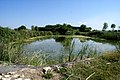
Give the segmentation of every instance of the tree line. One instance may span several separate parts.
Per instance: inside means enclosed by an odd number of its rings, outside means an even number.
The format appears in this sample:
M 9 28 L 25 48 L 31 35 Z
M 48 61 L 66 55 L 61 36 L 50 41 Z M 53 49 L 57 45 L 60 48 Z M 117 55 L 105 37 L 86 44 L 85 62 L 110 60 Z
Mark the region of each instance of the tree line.
M 116 24 L 111 24 L 112 31 L 116 31 L 115 32 L 119 31 L 120 33 L 120 26 L 118 26 L 118 30 L 113 30 L 116 28 Z M 108 23 L 104 22 L 102 31 L 106 31 L 106 30 L 108 27 Z
M 68 24 L 58 24 L 54 25 L 47 25 L 44 27 L 40 27 L 32 25 L 31 28 L 32 29 L 26 29 L 28 28 L 24 25 L 21 25 L 20 27 L 13 29 L 7 28 L 9 27 L 4 27 L 0 26 L 0 41 L 8 42 L 15 41 L 23 39 L 27 39 L 27 38 L 39 36 L 52 35 L 72 35 L 80 31 L 84 32 L 88 32 L 91 31 L 92 28 L 90 27 L 85 26 L 87 25 L 82 25 L 79 27 L 75 27 Z
M 20 27 L 13 29 L 12 29 L 5 27 L 1 27 L 0 25 L 0 43 L 1 41 L 8 42 L 15 41 L 23 39 L 27 39 L 33 37 L 39 36 L 52 35 L 79 35 L 92 36 L 94 37 L 95 36 L 104 38 L 111 39 L 111 37 L 115 37 L 112 39 L 119 39 L 119 36 L 118 36 L 120 33 L 119 34 L 120 28 L 120 27 L 117 28 L 119 28 L 118 30 L 114 30 L 116 26 L 115 24 L 111 24 L 112 31 L 106 31 L 106 30 L 108 27 L 108 23 L 105 22 L 103 25 L 102 31 L 96 30 L 92 30 L 92 28 L 87 26 L 84 24 L 80 25 L 80 27 L 76 27 L 69 24 L 64 24 L 66 23 L 62 24 L 48 25 L 44 26 L 46 27 L 41 27 L 32 25 L 31 28 L 32 29 L 26 29 L 28 28 L 24 25 L 21 25 Z M 114 33 L 114 36 L 112 32 L 117 32 L 119 33 Z M 109 35 L 109 38 L 108 37 Z

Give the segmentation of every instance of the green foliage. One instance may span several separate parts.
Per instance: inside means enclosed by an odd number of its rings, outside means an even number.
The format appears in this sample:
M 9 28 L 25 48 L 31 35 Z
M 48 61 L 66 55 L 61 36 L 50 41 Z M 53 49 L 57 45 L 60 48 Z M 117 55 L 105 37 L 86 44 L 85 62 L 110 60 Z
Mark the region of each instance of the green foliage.
M 108 40 L 120 40 L 120 33 L 118 32 L 103 32 L 100 36 L 100 38 L 104 38 Z
M 116 41 L 114 40 L 119 41 L 120 39 L 120 32 L 113 32 L 103 31 L 105 32 L 99 31 L 91 31 L 93 32 L 89 32 L 89 33 L 85 35 L 88 36 L 102 38 L 108 40 L 113 40 Z
M 18 30 L 25 30 L 26 28 L 27 27 L 23 25 L 19 27 Z
M 108 24 L 105 22 L 103 25 L 103 27 L 102 31 L 104 31 L 108 28 Z
M 22 45 L 20 44 L 14 44 L 8 43 L 10 44 L 5 45 L 7 44 L 0 44 L 1 51 L 0 52 L 0 61 L 6 61 L 10 63 L 20 64 L 24 64 L 27 65 L 25 64 L 29 65 L 40 66 L 46 65 L 46 58 L 44 54 L 43 55 L 39 53 L 31 53 L 33 55 L 30 55 L 30 53 L 25 53 L 22 51 Z
M 114 28 L 117 26 L 114 24 L 112 24 L 111 27 L 113 30 L 114 32 Z
M 0 60 L 3 61 L 7 61 L 11 63 L 24 63 L 28 64 L 28 63 L 27 59 L 28 60 L 30 61 L 29 64 L 32 65 L 41 65 L 43 59 L 41 59 L 41 56 L 38 56 L 34 58 L 33 59 L 34 55 L 31 59 L 31 57 L 25 58 L 27 56 L 23 56 L 21 49 L 21 46 L 23 45 L 19 44 L 14 44 L 13 42 L 17 41 L 19 43 L 23 41 L 25 39 L 27 39 L 33 37 L 47 35 L 52 35 L 52 32 L 50 31 L 42 31 L 38 32 L 40 31 L 34 31 L 33 29 L 33 31 L 25 29 L 24 26 L 21 26 L 19 32 L 17 29 L 16 31 L 11 29 L 7 28 L 0 27 Z M 26 59 L 26 62 L 23 61 L 25 61 Z M 22 59 L 21 57 L 22 55 Z
M 103 59 L 108 61 L 111 62 L 116 62 L 120 61 L 120 53 L 116 52 L 117 53 L 107 53 L 102 55 L 102 57 Z
M 106 60 L 101 58 L 102 57 L 98 57 L 93 60 L 88 61 L 91 63 L 89 64 L 85 64 L 85 63 L 84 61 L 78 62 L 73 63 L 76 64 L 71 68 L 73 69 L 69 68 L 67 68 L 65 69 L 67 70 L 62 72 L 61 70 L 61 75 L 63 76 L 62 80 L 65 80 L 69 78 L 69 80 L 86 80 L 90 75 L 94 73 L 94 75 L 93 75 L 88 79 L 91 80 L 119 80 L 120 78 L 120 63 L 118 62 L 109 63 L 108 65 L 108 62 Z
M 35 28 L 33 24 L 31 27 L 31 30 L 35 30 Z
M 46 79 L 50 79 L 54 76 L 53 75 L 52 73 L 45 73 L 47 74 L 43 74 L 42 77 L 44 77 Z
M 84 32 L 90 32 L 92 28 L 90 27 L 85 26 L 87 25 L 82 24 L 79 29 L 79 31 Z
M 18 60 L 17 58 L 14 63 L 25 64 L 26 65 L 27 64 L 28 65 L 41 66 L 48 64 L 46 62 L 46 56 L 45 55 L 38 52 L 39 53 L 20 53 L 22 54 L 20 58 L 19 56 Z
M 15 44 L 9 43 L 7 44 L 1 44 L 0 46 L 2 46 L 1 49 L 0 56 L 0 60 L 3 61 L 7 61 L 11 63 L 14 63 L 16 59 L 18 59 L 21 55 L 21 46 L 19 44 Z M 19 52 L 19 53 L 18 54 L 18 52 Z
M 120 41 L 116 43 L 116 49 L 119 53 L 120 52 Z
M 81 25 L 79 30 L 82 32 L 84 32 L 86 28 L 86 25 L 83 24 Z
M 55 34 L 59 35 L 57 34 L 66 35 L 74 34 L 72 33 L 73 31 L 72 26 L 68 24 L 62 24 L 64 25 L 58 24 L 54 25 L 47 25 L 44 27 L 35 27 L 35 30 L 38 31 L 50 31 L 54 34 L 57 35 Z M 37 28 L 37 29 L 36 30 L 36 28 Z
M 52 35 L 53 33 L 50 31 L 36 31 L 32 30 L 31 32 L 31 30 L 27 30 L 26 28 L 26 30 L 22 28 L 21 30 L 21 26 L 19 32 L 18 30 L 14 30 L 7 28 L 0 27 L 0 42 L 7 43 L 21 40 L 26 39 L 33 37 L 40 36 L 48 35 Z

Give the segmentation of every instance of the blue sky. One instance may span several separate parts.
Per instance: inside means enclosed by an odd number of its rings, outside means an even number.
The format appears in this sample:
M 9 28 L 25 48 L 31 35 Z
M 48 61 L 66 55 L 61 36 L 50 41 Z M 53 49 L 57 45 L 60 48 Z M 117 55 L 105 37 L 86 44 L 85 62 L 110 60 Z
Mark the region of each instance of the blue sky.
M 66 23 L 70 24 L 74 26 L 79 26 L 82 24 L 87 24 L 85 25 L 90 26 L 94 29 L 102 29 L 104 21 L 105 23 L 106 21 L 109 25 L 109 28 L 112 23 L 116 24 L 116 28 L 118 26 L 120 26 L 120 0 L 0 0 L 0 26 L 6 26 L 11 28 L 15 28 L 20 26 L 21 25 L 25 25 L 29 28 L 32 26 L 30 25 L 44 26 L 48 24 L 61 24 Z

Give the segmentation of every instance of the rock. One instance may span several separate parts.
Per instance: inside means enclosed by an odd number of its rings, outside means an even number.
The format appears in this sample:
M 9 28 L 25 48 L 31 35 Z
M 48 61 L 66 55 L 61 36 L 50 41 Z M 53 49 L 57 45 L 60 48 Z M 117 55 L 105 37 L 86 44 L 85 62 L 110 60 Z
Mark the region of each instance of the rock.
M 2 76 L 0 74 L 0 79 L 2 79 Z
M 14 78 L 19 78 L 20 76 L 21 75 L 15 74 L 11 77 Z
M 11 80 L 11 78 L 3 78 L 0 80 Z
M 18 79 L 14 79 L 17 80 L 24 80 L 21 78 L 16 78 Z
M 90 61 L 86 61 L 88 60 L 84 61 L 83 63 L 89 65 L 87 64 L 91 64 Z
M 29 69 L 30 68 L 24 68 L 20 70 L 22 72 Z
M 2 75 L 6 78 L 11 77 L 11 75 Z
M 94 60 L 94 58 L 87 58 L 84 60 L 90 60 L 88 61 L 93 60 Z
M 29 79 L 23 79 L 26 80 L 32 80 L 28 78 Z
M 107 63 L 106 64 L 110 65 L 108 64 L 112 64 L 109 62 Z
M 54 65 L 53 67 L 54 71 L 60 71 L 61 68 L 64 68 L 59 65 Z
M 28 68 L 24 68 L 19 71 L 21 72 L 25 72 L 36 73 L 38 71 L 35 69 Z
M 32 75 L 31 80 L 43 80 L 42 76 L 33 76 Z
M 9 75 L 13 75 L 17 72 L 10 72 L 6 73 Z
M 63 67 L 72 68 L 74 63 L 72 62 L 67 62 L 61 65 Z
M 52 71 L 52 68 L 50 67 L 44 67 L 42 71 L 44 74 L 45 74 Z
M 30 69 L 29 71 L 32 73 L 36 73 L 36 69 Z
M 20 77 L 24 78 L 25 76 L 23 73 Z

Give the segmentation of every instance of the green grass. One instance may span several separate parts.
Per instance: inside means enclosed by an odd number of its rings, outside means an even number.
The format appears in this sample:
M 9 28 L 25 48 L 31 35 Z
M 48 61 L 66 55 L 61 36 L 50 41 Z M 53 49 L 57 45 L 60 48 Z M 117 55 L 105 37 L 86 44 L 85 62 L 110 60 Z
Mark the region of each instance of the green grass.
M 46 79 L 50 79 L 54 76 L 53 75 L 52 73 L 45 73 L 47 74 L 43 74 L 42 77 Z
M 120 55 L 119 55 L 120 53 L 110 53 L 106 55 L 103 55 L 94 59 L 95 60 L 89 60 L 90 64 L 89 64 L 84 63 L 87 61 L 75 62 L 75 64 L 72 69 L 70 68 L 65 68 L 65 70 L 61 70 L 60 72 L 63 77 L 62 76 L 62 80 L 86 80 L 92 73 L 93 75 L 87 80 L 118 80 L 120 79 Z M 109 62 L 108 58 L 112 59 L 111 58 L 111 56 L 113 60 L 114 59 L 116 56 L 118 61 L 119 59 L 119 61 L 116 62 L 116 61 Z M 103 58 L 104 56 L 104 60 Z
M 112 52 L 106 53 L 100 56 L 95 55 L 97 54 L 96 51 L 92 51 L 92 49 L 87 45 L 83 46 L 81 50 L 80 51 L 77 56 L 76 56 L 72 54 L 74 46 L 74 43 L 73 43 L 70 48 L 70 53 L 68 53 L 68 56 L 63 56 L 63 59 L 67 59 L 64 61 L 75 61 L 75 63 L 72 69 L 71 68 L 67 68 L 65 67 L 61 69 L 57 72 L 60 73 L 62 76 L 62 80 L 86 80 L 89 76 L 89 79 L 87 80 L 119 80 L 120 78 L 120 49 L 119 45 L 117 46 L 117 50 L 116 52 Z M 20 47 L 23 45 L 15 45 L 11 43 L 8 44 L 8 45 L 1 43 L 0 44 L 1 49 L 0 60 L 2 61 L 6 61 L 10 63 L 23 64 L 28 65 L 41 66 L 56 63 L 55 59 L 54 61 L 47 60 L 47 56 L 39 53 L 35 53 L 30 56 L 25 55 L 30 53 L 25 53 L 24 55 Z M 53 76 L 50 74 L 46 74 L 42 76 L 46 78 L 47 79 L 49 79 Z M 88 57 L 94 57 L 94 59 L 92 60 L 83 60 Z M 81 61 L 80 62 L 76 62 L 76 58 L 77 60 L 79 57 Z M 34 38 L 31 38 L 31 40 L 34 40 Z M 89 75 L 94 74 L 91 76 Z M 85 52 L 88 51 L 87 53 Z M 118 44 L 120 43 L 116 43 Z
M 20 59 L 17 59 L 14 63 L 22 64 L 27 65 L 40 66 L 48 65 L 47 64 L 45 55 L 43 55 L 39 53 L 35 53 L 29 56 L 22 54 L 24 55 L 20 55 L 22 56 L 18 58 Z
M 114 53 L 111 53 L 113 54 L 109 53 L 104 54 L 100 57 L 103 59 L 110 62 L 116 62 L 120 61 L 120 53 L 118 52 Z
M 22 51 L 22 46 L 24 45 L 20 44 L 16 43 L 18 44 L 13 43 L 15 44 L 11 43 L 9 43 L 7 44 L 1 43 L 0 45 L 1 49 L 0 54 L 0 61 L 7 62 L 9 64 L 13 64 L 11 63 L 18 64 L 23 64 L 28 65 L 41 66 L 46 65 L 46 56 L 45 55 L 38 52 L 34 53 L 26 53 Z M 25 55 L 28 54 L 30 55 Z
M 101 31 L 93 31 L 86 34 L 86 36 L 88 36 L 100 38 L 108 40 L 119 41 L 120 39 L 120 32 L 115 32 Z

